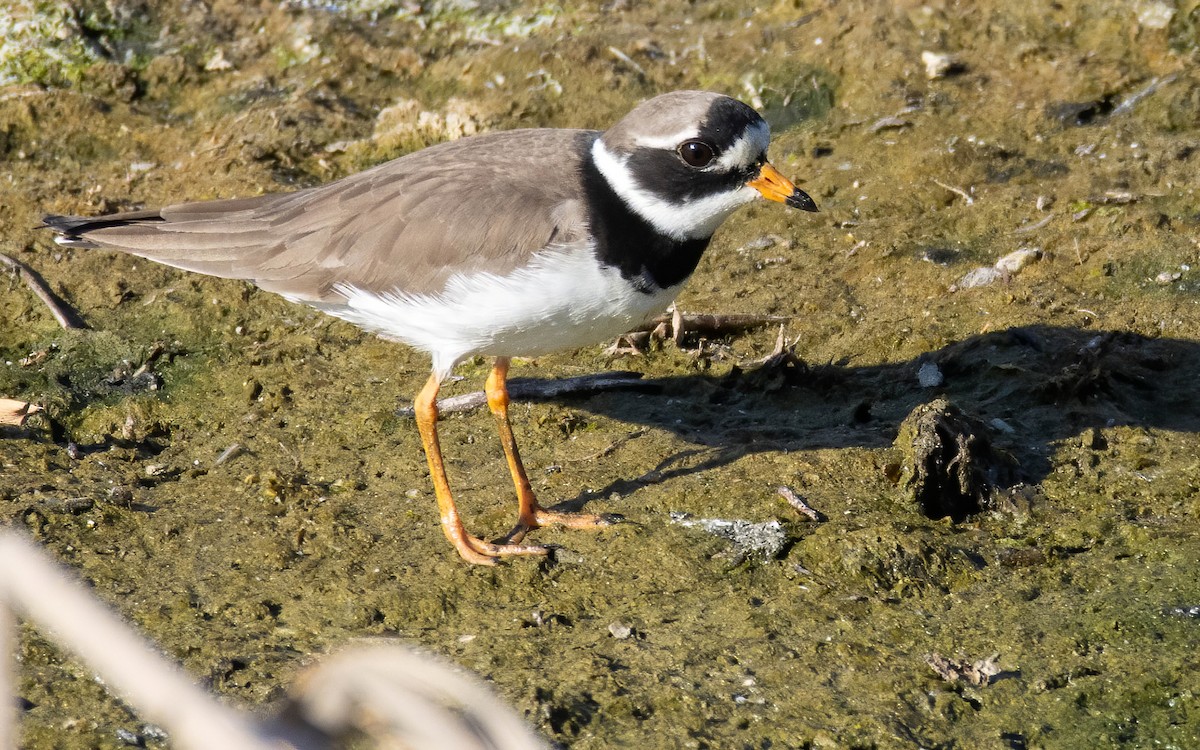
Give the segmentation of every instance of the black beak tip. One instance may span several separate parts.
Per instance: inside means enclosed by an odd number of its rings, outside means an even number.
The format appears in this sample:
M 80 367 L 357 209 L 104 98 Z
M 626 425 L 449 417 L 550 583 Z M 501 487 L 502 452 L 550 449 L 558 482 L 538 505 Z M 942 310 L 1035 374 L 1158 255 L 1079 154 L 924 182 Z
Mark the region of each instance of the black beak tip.
M 797 188 L 791 195 L 787 197 L 785 204 L 791 207 L 810 212 L 816 212 L 819 210 L 814 200 L 805 192 Z

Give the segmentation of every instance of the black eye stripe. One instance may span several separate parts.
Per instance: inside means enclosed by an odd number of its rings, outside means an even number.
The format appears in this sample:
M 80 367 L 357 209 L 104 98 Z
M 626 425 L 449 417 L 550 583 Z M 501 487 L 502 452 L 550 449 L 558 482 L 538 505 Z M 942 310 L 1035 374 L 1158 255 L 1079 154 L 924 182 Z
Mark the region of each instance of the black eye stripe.
M 687 164 L 677 150 L 653 149 L 640 149 L 631 155 L 627 164 L 639 187 L 666 201 L 677 204 L 690 200 L 738 189 L 754 175 L 742 170 L 735 170 L 731 172 L 697 168 Z

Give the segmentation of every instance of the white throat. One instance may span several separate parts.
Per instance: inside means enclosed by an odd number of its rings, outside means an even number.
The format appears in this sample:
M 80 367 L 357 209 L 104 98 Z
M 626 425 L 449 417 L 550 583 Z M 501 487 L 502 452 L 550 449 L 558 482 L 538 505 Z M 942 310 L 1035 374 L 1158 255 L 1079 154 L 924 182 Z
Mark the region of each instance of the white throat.
M 697 198 L 684 202 L 676 202 L 647 190 L 639 183 L 628 166 L 628 159 L 620 157 L 609 150 L 599 138 L 593 144 L 591 152 L 597 169 L 628 208 L 651 224 L 660 232 L 677 240 L 707 239 L 733 211 L 758 197 L 758 191 L 745 185 L 729 192 Z

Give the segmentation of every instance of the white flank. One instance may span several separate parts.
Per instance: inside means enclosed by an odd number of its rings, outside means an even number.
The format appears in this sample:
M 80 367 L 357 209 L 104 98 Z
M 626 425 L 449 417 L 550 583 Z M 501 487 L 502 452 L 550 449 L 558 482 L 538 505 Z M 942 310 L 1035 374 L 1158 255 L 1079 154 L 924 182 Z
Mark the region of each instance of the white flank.
M 506 356 L 532 356 L 593 344 L 627 331 L 669 306 L 683 284 L 649 294 L 639 291 L 614 268 L 599 264 L 592 248 L 574 247 L 550 248 L 535 255 L 529 264 L 505 276 L 484 272 L 454 275 L 440 294 L 407 294 L 398 291 L 376 294 L 353 287 L 337 288 L 348 299 L 344 305 L 322 305 L 320 309 L 390 339 L 397 340 L 432 354 L 434 372 L 444 379 L 458 362 L 475 355 Z
M 736 209 L 760 196 L 757 190 L 744 185 L 732 191 L 693 199 L 682 203 L 670 200 L 645 189 L 638 182 L 627 164 L 627 159 L 620 158 L 605 147 L 602 140 L 598 139 L 593 143 L 592 152 L 594 162 L 605 179 L 626 205 L 662 233 L 678 240 L 709 238 L 721 223 Z M 721 163 L 719 158 L 713 165 Z

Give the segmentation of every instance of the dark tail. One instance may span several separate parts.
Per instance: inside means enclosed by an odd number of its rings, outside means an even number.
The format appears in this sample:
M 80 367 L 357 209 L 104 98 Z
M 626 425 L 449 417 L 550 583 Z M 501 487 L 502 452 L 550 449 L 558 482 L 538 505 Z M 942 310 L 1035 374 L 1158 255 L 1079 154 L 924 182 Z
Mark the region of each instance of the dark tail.
M 87 239 L 85 235 L 89 232 L 106 228 L 128 226 L 138 224 L 162 222 L 164 220 L 159 210 L 144 210 L 104 216 L 92 217 L 67 216 L 50 214 L 43 217 L 42 222 L 37 228 L 48 228 L 56 233 L 55 242 L 64 246 L 90 248 L 98 247 L 98 244 Z

